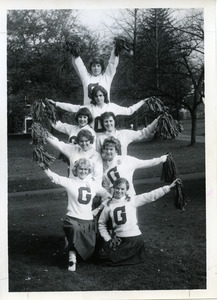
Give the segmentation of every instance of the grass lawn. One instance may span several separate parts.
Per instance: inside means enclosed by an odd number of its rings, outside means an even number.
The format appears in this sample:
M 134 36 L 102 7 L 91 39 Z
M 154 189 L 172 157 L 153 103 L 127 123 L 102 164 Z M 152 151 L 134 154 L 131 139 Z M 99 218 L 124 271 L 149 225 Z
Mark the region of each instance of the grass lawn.
M 91 261 L 87 262 L 79 261 L 76 273 L 67 272 L 67 255 L 63 251 L 63 233 L 60 220 L 65 217 L 66 205 L 66 193 L 58 192 L 52 193 L 9 198 L 9 232 L 9 292 L 43 291 L 86 291 L 141 290 L 206 289 L 206 240 L 204 179 L 186 181 L 185 186 L 188 191 L 187 207 L 185 211 L 175 210 L 173 204 L 173 192 L 152 203 L 145 205 L 139 209 L 139 224 L 145 240 L 147 252 L 147 260 L 143 263 L 135 266 L 113 267 L 104 267 Z M 145 189 L 147 191 L 157 188 L 156 184 L 148 184 Z M 139 185 L 136 189 L 138 193 L 144 192 L 144 185 Z
M 31 139 L 29 136 L 17 137 L 12 136 L 8 140 L 8 171 L 9 175 L 8 182 L 8 192 L 22 191 L 47 188 L 51 188 L 54 186 L 43 173 L 32 159 L 32 150 Z M 136 143 L 130 145 L 128 149 L 128 154 L 141 159 L 151 159 L 165 154 L 171 152 L 177 165 L 180 174 L 185 174 L 205 171 L 205 147 L 204 143 L 197 143 L 192 147 L 188 147 L 190 141 L 174 140 L 163 140 L 159 139 L 146 142 Z M 161 166 L 157 166 L 150 168 L 137 170 L 135 173 L 135 179 L 158 177 L 161 175 Z M 57 158 L 51 169 L 60 175 L 67 176 L 67 165 Z M 55 150 L 48 144 L 45 147 L 49 153 L 58 158 L 59 152 Z M 201 135 L 204 131 L 204 121 L 199 119 L 198 121 Z M 186 131 L 189 134 L 189 120 L 183 120 Z M 58 135 L 59 139 L 63 141 L 67 139 L 65 135 Z
M 9 194 L 8 203 L 8 242 L 9 264 L 9 292 L 59 291 L 92 291 L 147 290 L 163 290 L 206 289 L 206 235 L 205 176 L 189 180 L 183 179 L 187 202 L 186 211 L 175 210 L 173 202 L 173 192 L 167 195 L 153 203 L 141 207 L 138 212 L 139 224 L 145 240 L 147 253 L 147 259 L 144 263 L 131 267 L 104 267 L 97 264 L 92 260 L 85 262 L 79 261 L 76 273 L 67 272 L 67 255 L 63 250 L 63 233 L 61 224 L 66 212 L 66 206 L 67 196 L 65 191 L 55 190 L 44 193 L 39 191 L 35 194 L 22 196 Z M 39 190 L 56 187 L 43 173 L 32 160 L 32 147 L 30 137 L 10 137 L 8 141 L 8 192 Z M 153 141 L 134 144 L 129 147 L 129 154 L 142 159 L 150 159 L 171 152 L 177 164 L 181 177 L 186 174 L 205 172 L 205 148 L 204 143 L 198 143 L 193 147 L 188 147 L 189 142 L 180 140 L 153 140 Z M 161 166 L 148 169 L 135 171 L 135 179 L 144 179 L 135 187 L 137 193 L 149 191 L 163 185 L 159 178 L 161 174 Z M 62 161 L 57 159 L 51 169 L 61 175 L 66 175 L 66 166 Z M 48 151 L 58 158 L 58 152 L 46 145 Z M 200 122 L 200 135 L 204 134 L 203 122 Z M 184 125 L 188 132 L 190 128 L 189 121 Z M 155 178 L 155 183 L 145 180 L 149 178 Z M 64 140 L 65 136 L 58 136 Z

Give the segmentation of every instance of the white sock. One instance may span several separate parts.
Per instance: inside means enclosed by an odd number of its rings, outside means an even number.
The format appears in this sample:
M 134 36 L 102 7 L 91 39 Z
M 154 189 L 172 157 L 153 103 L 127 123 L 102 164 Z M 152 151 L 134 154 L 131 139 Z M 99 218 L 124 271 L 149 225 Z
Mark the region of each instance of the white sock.
M 71 251 L 70 249 L 69 254 L 69 261 L 74 261 L 72 262 L 76 263 L 76 252 L 75 251 Z

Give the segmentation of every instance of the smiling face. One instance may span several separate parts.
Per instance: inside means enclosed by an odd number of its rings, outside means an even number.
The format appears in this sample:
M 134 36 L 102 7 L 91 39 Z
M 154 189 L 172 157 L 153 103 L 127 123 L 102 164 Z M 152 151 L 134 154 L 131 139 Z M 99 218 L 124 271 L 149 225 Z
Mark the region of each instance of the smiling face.
M 88 137 L 83 136 L 81 137 L 80 137 L 78 141 L 78 145 L 82 148 L 83 151 L 86 151 L 90 150 L 92 146 L 90 140 L 86 138 Z
M 108 116 L 110 117 L 106 117 L 103 121 L 103 124 L 106 130 L 106 131 L 111 132 L 115 130 L 115 121 L 112 116 Z
M 103 160 L 104 159 L 110 161 L 114 159 L 117 154 L 117 152 L 114 144 L 110 143 L 107 143 L 104 147 L 102 153 Z
M 97 63 L 93 63 L 91 66 L 91 72 L 93 76 L 99 76 L 102 72 L 102 68 L 101 64 Z
M 114 188 L 114 198 L 119 199 L 120 199 L 126 195 L 127 189 L 126 185 L 125 183 L 121 183 L 115 187 Z
M 83 165 L 77 167 L 77 176 L 81 179 L 85 179 L 89 174 L 89 168 L 87 166 L 83 164 Z
M 84 115 L 79 115 L 78 118 L 78 126 L 81 128 L 87 125 L 88 123 L 88 116 Z

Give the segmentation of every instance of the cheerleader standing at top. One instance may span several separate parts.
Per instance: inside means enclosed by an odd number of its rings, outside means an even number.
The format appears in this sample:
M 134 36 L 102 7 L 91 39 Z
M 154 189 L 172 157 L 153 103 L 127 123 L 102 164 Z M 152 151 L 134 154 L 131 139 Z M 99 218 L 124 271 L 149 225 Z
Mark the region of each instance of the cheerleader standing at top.
M 108 100 L 110 100 L 110 89 L 112 81 L 116 72 L 117 67 L 119 62 L 119 56 L 115 50 L 115 46 L 113 46 L 109 60 L 106 69 L 104 62 L 100 57 L 96 56 L 91 59 L 89 67 L 90 73 L 87 69 L 82 60 L 80 56 L 76 57 L 72 55 L 72 64 L 80 79 L 82 83 L 83 89 L 83 105 L 89 105 L 91 101 L 91 91 L 94 86 L 99 85 L 103 86 L 107 90 L 108 94 Z
M 115 181 L 113 186 L 114 192 L 111 201 L 108 201 L 99 217 L 98 226 L 100 234 L 104 240 L 105 244 L 103 248 L 99 250 L 98 258 L 101 262 L 111 266 L 124 265 L 130 265 L 140 263 L 146 259 L 145 248 L 145 244 L 140 230 L 138 225 L 137 214 L 137 208 L 148 203 L 155 201 L 169 192 L 176 184 L 177 178 L 173 183 L 154 190 L 150 192 L 134 196 L 128 197 L 127 192 L 129 188 L 129 182 L 124 178 L 120 178 Z M 107 228 L 109 219 L 111 220 L 113 232 L 111 236 L 110 229 Z

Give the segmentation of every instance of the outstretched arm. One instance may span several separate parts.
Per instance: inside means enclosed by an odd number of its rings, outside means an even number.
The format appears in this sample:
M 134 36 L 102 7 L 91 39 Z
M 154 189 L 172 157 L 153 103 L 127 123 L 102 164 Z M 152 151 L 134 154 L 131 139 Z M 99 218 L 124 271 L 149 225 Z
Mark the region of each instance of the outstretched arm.
M 134 140 L 132 141 L 140 141 L 144 139 L 149 139 L 153 138 L 155 132 L 159 117 L 157 118 L 150 124 L 146 127 L 145 127 L 142 129 L 135 132 L 136 133 L 134 137 Z
M 79 55 L 78 57 L 72 56 L 72 64 L 81 81 L 84 82 L 85 82 L 86 79 L 89 75 L 87 69 L 84 64 L 83 61 Z
M 61 141 L 59 141 L 59 139 L 55 137 L 51 134 L 49 134 L 49 135 L 46 139 L 53 147 L 61 152 L 69 158 L 71 153 L 72 153 L 72 149 L 73 145 L 67 144 Z
M 114 46 L 113 46 L 108 64 L 106 68 L 105 74 L 109 79 L 110 77 L 110 82 L 111 82 L 116 72 L 117 67 L 119 62 L 119 56 L 117 56 L 115 55 L 115 51 Z
M 55 125 L 55 123 L 51 123 L 52 127 L 57 130 L 68 135 L 69 136 L 70 136 L 72 129 L 74 125 L 68 124 L 69 123 L 64 123 L 60 121 L 57 121 Z
M 155 201 L 171 191 L 171 190 L 174 186 L 175 188 L 176 182 L 180 181 L 180 179 L 177 179 L 174 181 L 169 185 L 164 186 L 160 188 L 154 190 L 148 193 L 144 193 L 140 195 L 135 196 L 135 205 L 136 207 L 141 206 L 148 203 Z
M 133 169 L 146 168 L 158 165 L 165 162 L 167 158 L 168 154 L 166 155 L 164 155 L 158 158 L 156 158 L 145 160 L 138 159 L 134 157 L 130 156 L 127 157 L 130 157 L 129 164 L 128 166 L 132 166 Z
M 135 131 L 134 130 L 122 129 L 119 133 L 125 137 L 125 141 L 127 145 L 127 147 L 130 143 L 145 140 L 150 140 L 153 138 L 156 127 L 158 120 L 158 118 L 157 118 L 150 124 L 142 129 Z M 97 146 L 97 150 L 98 152 L 100 148 L 99 141 L 100 143 L 100 139 L 98 139 L 96 144 Z
M 83 106 L 70 104 L 71 103 L 66 103 L 55 101 L 51 99 L 46 98 L 48 101 L 56 107 L 58 107 L 62 109 L 70 112 L 75 113 L 81 108 L 85 106 Z
M 144 100 L 141 100 L 137 103 L 129 107 L 125 107 L 117 105 L 118 104 L 111 103 L 110 106 L 110 111 L 111 111 L 116 115 L 131 115 L 144 105 L 146 101 L 146 99 L 142 99 Z
M 47 169 L 43 171 L 45 172 L 45 173 L 50 179 L 53 183 L 58 184 L 64 187 L 68 187 L 67 186 L 69 182 L 69 179 L 65 177 L 61 176 L 60 176 L 57 174 L 53 172 L 49 169 Z

